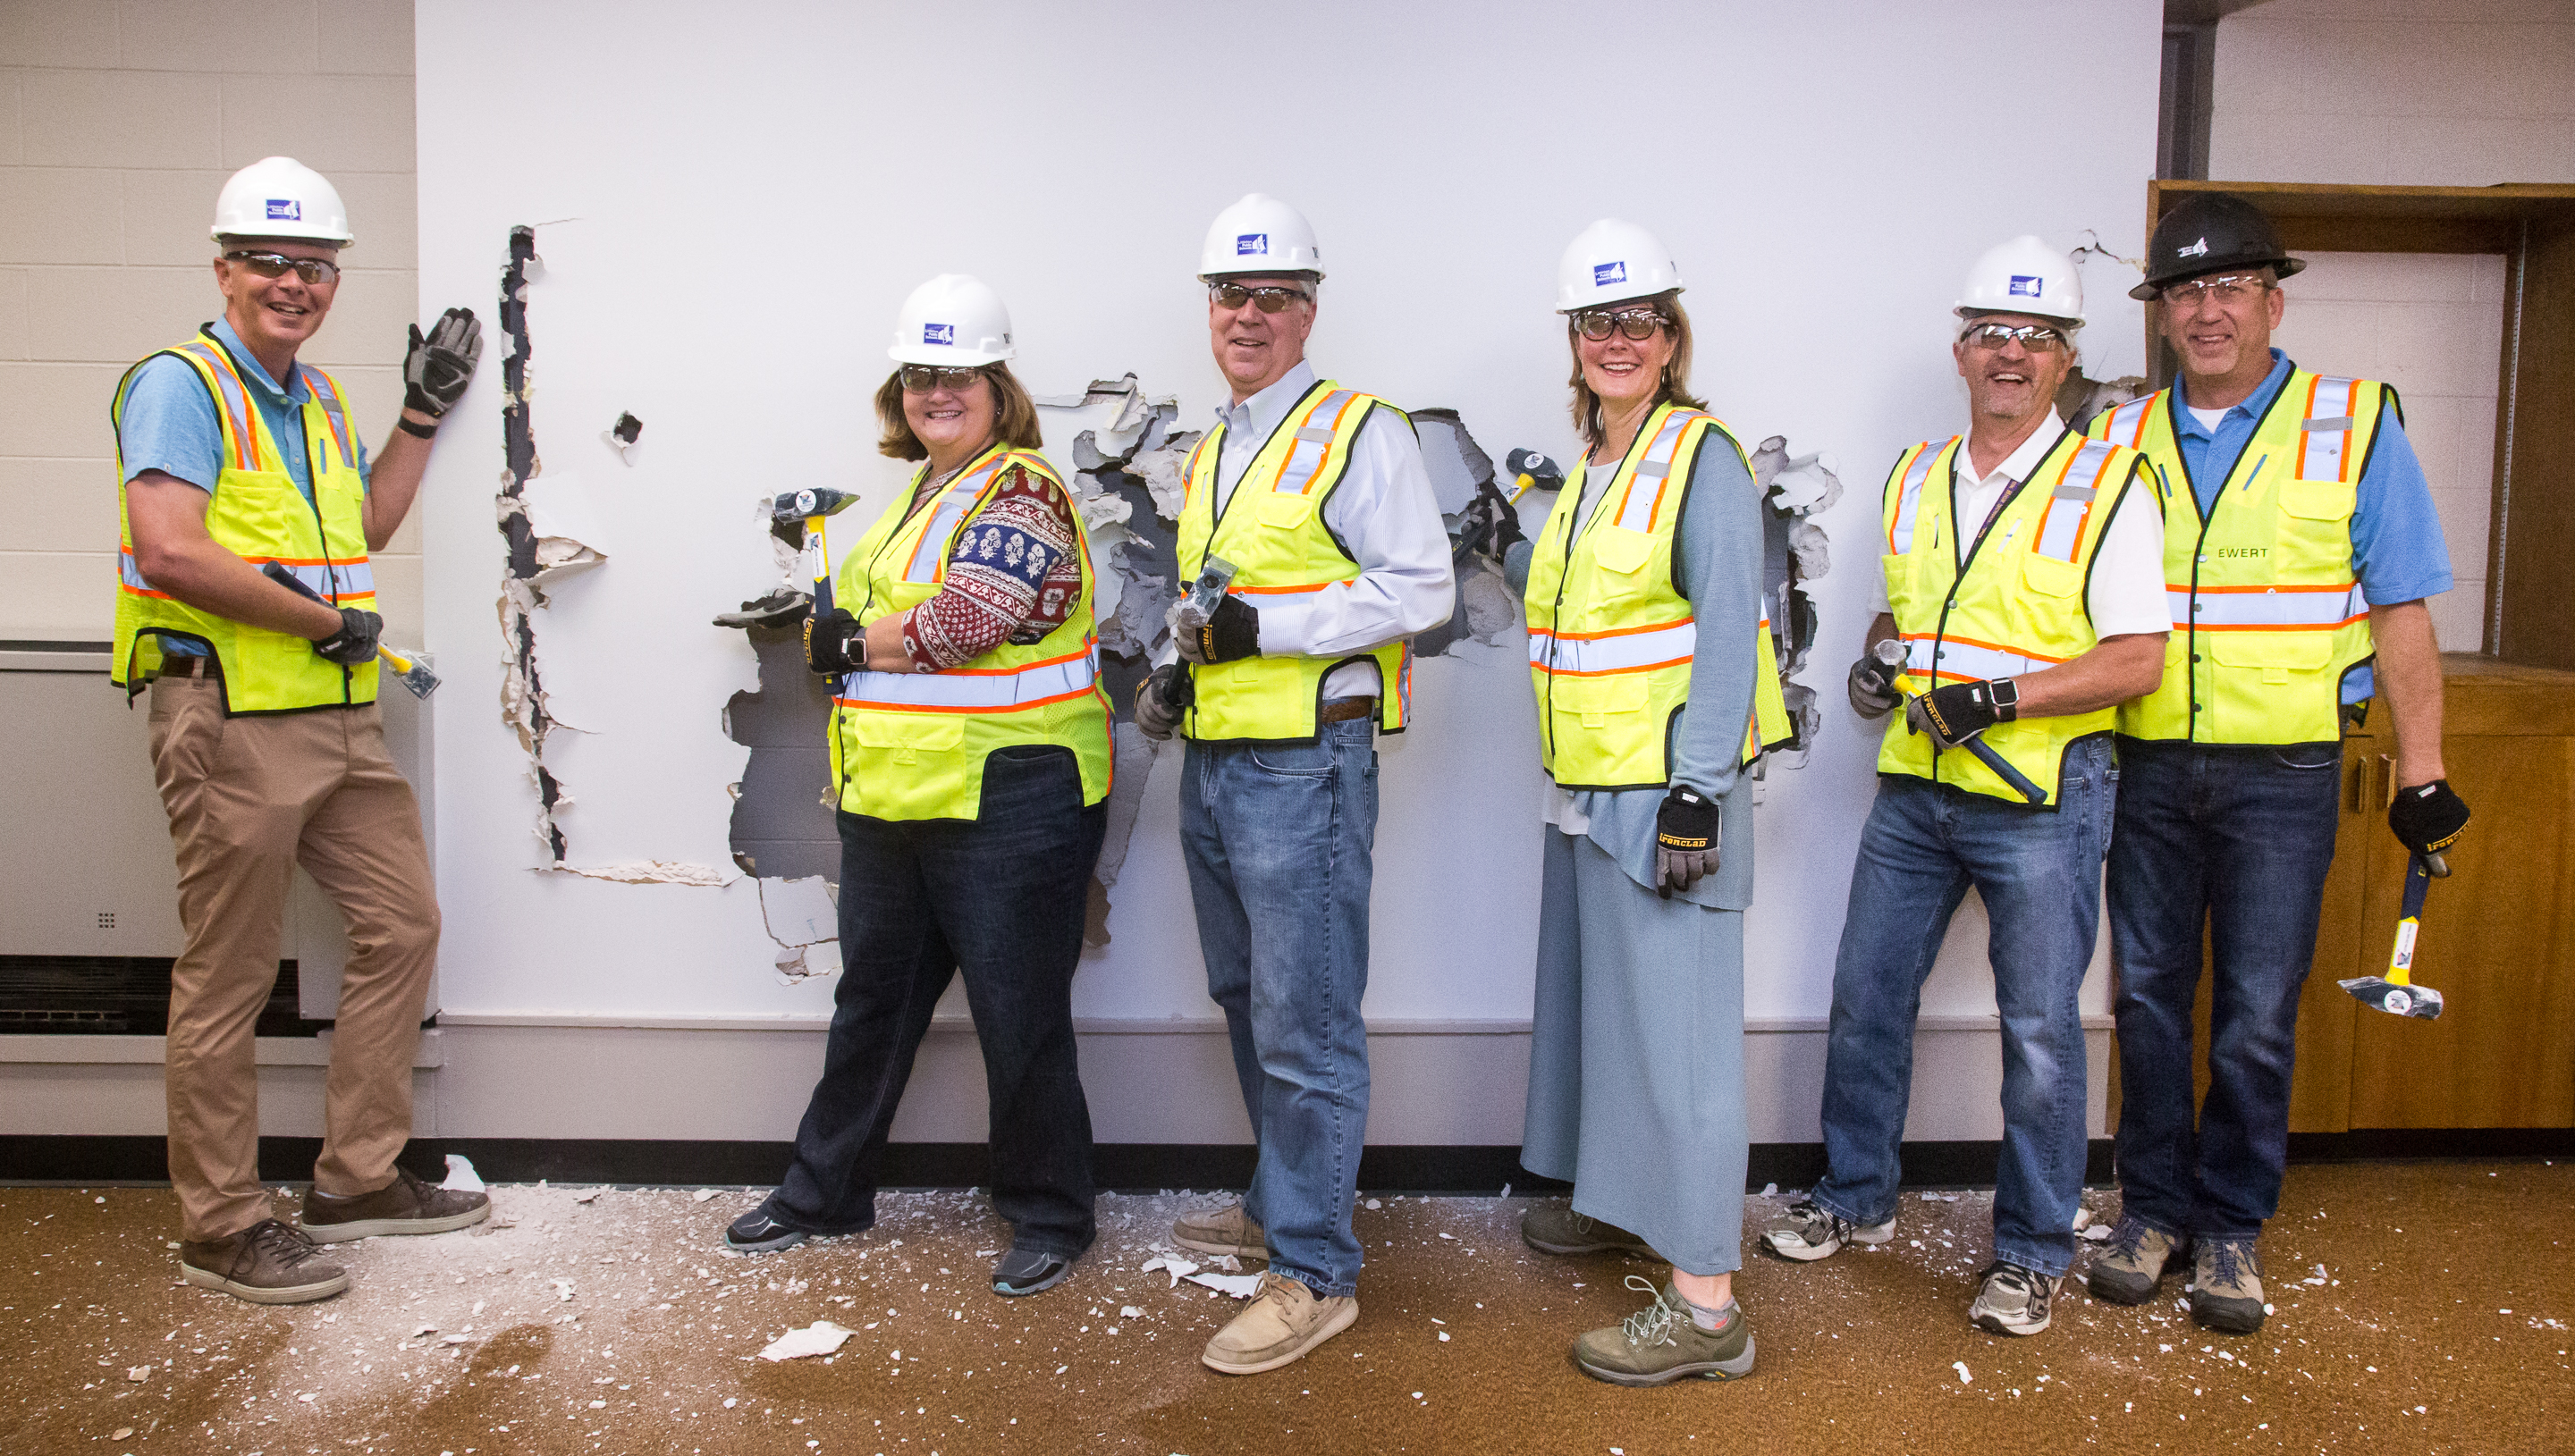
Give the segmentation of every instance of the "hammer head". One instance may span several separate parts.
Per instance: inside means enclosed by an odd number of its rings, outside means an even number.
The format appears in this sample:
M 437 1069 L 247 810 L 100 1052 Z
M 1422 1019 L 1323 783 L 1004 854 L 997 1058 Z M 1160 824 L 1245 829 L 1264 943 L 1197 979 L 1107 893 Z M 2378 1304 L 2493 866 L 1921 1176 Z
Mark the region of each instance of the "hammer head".
M 2382 977 L 2371 976 L 2339 980 L 2340 987 L 2374 1008 L 2390 1014 L 2427 1019 L 2438 1018 L 2444 1006 L 2440 991 L 2425 985 L 2395 982 Z
M 1238 571 L 1235 565 L 1222 558 L 1212 556 L 1207 558 L 1202 571 L 1191 585 L 1181 604 L 1179 616 L 1184 624 L 1193 627 L 1203 626 L 1212 621 Z
M 773 524 L 783 524 L 818 517 L 829 517 L 856 503 L 858 497 L 853 493 L 821 488 L 813 488 L 778 495 L 773 499 L 771 511 Z

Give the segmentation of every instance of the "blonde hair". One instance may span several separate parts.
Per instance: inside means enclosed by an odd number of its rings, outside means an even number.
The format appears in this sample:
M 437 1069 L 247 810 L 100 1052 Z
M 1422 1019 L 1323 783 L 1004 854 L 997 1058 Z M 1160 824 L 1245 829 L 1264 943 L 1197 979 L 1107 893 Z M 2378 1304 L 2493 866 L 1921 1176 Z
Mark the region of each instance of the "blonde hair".
M 1040 419 L 1033 399 L 1004 362 L 998 361 L 977 367 L 991 387 L 995 397 L 995 438 L 1016 449 L 1039 450 L 1043 445 Z M 930 453 L 911 428 L 903 407 L 902 367 L 898 367 L 876 393 L 875 404 L 882 432 L 879 448 L 882 455 L 905 461 L 926 460 Z
M 1706 410 L 1706 402 L 1688 393 L 1688 378 L 1692 354 L 1692 336 L 1686 312 L 1678 302 L 1678 289 L 1671 290 L 1645 300 L 1664 321 L 1673 341 L 1673 352 L 1663 371 L 1654 404 L 1669 402 L 1693 410 Z M 1566 316 L 1568 344 L 1573 356 L 1570 378 L 1572 420 L 1588 448 L 1596 451 L 1604 444 L 1600 400 L 1585 381 L 1579 355 L 1580 334 L 1573 315 Z

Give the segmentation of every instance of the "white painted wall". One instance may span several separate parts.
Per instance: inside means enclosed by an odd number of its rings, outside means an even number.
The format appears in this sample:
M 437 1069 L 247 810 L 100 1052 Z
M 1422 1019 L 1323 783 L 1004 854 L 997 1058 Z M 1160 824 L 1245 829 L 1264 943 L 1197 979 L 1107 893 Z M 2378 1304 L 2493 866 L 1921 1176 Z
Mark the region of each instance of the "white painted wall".
M 539 616 L 558 711 L 595 734 L 564 754 L 574 861 L 725 860 L 725 785 L 742 762 L 716 713 L 753 671 L 748 648 L 706 620 L 775 578 L 750 503 L 788 485 L 861 486 L 881 501 L 900 476 L 869 449 L 884 336 L 902 294 L 936 271 L 977 272 L 1013 304 L 1024 376 L 1042 394 L 1133 370 L 1198 426 L 1218 399 L 1193 264 L 1208 218 L 1249 189 L 1289 198 L 1314 220 L 1332 270 L 1312 351 L 1325 370 L 1409 406 L 1455 405 L 1486 447 L 1567 448 L 1560 325 L 1547 313 L 1557 251 L 1588 220 L 1615 213 L 1659 230 L 1691 280 L 1703 392 L 1751 440 L 1772 432 L 1836 456 L 1851 493 L 1825 524 L 1838 544 L 1814 673 L 1828 697 L 1863 624 L 1877 479 L 1904 444 L 1959 428 L 1964 402 L 1941 345 L 1959 273 L 1981 248 L 2025 230 L 2070 247 L 2086 227 L 2133 252 L 2152 153 L 2159 8 L 2148 0 L 2064 5 L 1627 5 L 1610 20 L 1553 5 L 1307 6 L 1292 21 L 1254 5 L 759 6 L 712 27 L 695 5 L 430 3 L 419 6 L 419 82 L 442 116 L 420 134 L 421 307 L 490 303 L 509 225 L 540 221 L 547 269 L 530 291 L 539 451 L 597 507 L 611 558 Z M 499 722 L 492 490 L 501 462 L 498 347 L 438 454 L 427 491 L 427 634 L 451 685 L 436 701 L 446 1010 L 467 1014 L 815 1016 L 829 984 L 775 985 L 751 888 L 640 887 L 537 873 L 524 756 Z M 1417 730 L 1386 745 L 1370 1014 L 1379 1021 L 1526 1017 L 1539 803 L 1523 673 L 1504 649 L 1423 668 Z M 1758 1019 L 1821 1016 L 1874 741 L 1837 712 L 1810 766 L 1773 777 L 1762 810 L 1747 1009 Z M 1113 946 L 1076 984 L 1088 1017 L 1210 1017 L 1177 851 L 1170 788 L 1157 786 L 1117 891 Z M 2086 124 L 1995 135 L 1993 112 L 1952 83 L 1977 75 L 2081 74 Z M 1972 907 L 1925 999 L 1935 1014 L 1991 1011 Z M 2125 362 L 2142 348 L 2126 277 L 2095 276 L 2091 355 Z M 1568 35 L 1615 33 L 1653 41 L 1619 48 L 1616 78 L 1569 68 Z M 622 409 L 647 422 L 635 465 L 620 464 L 598 437 Z

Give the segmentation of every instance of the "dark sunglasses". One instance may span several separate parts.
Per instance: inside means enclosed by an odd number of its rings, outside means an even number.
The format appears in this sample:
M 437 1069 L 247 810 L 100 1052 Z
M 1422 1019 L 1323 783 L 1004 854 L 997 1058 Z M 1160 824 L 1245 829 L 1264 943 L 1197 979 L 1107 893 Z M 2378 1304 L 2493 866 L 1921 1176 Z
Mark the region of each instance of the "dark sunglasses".
M 984 373 L 980 367 L 947 367 L 913 364 L 906 364 L 899 371 L 902 388 L 908 393 L 925 394 L 944 388 L 953 391 L 968 390 Z
M 316 286 L 334 285 L 340 276 L 340 269 L 335 263 L 317 259 L 294 259 L 273 252 L 238 250 L 223 254 L 225 260 L 240 262 L 262 278 L 279 279 L 291 270 L 306 284 Z
M 1210 284 L 1210 298 L 1220 307 L 1230 310 L 1239 309 L 1248 301 L 1255 303 L 1261 312 L 1273 315 L 1283 312 L 1290 303 L 1307 301 L 1308 296 L 1302 288 L 1290 286 L 1263 286 L 1253 287 L 1229 282 Z
M 2067 344 L 2066 336 L 2059 330 L 2044 326 L 2008 326 L 1997 324 L 1983 324 L 1969 327 L 1961 336 L 1962 342 L 1972 349 L 1991 351 L 2000 349 L 2017 340 L 2028 353 L 2049 353 L 2065 348 Z
M 1583 338 L 1596 342 L 1608 339 L 1614 330 L 1628 339 L 1640 342 L 1650 338 L 1658 331 L 1668 326 L 1668 321 L 1653 309 L 1631 309 L 1619 311 L 1596 310 L 1577 313 L 1572 321 Z

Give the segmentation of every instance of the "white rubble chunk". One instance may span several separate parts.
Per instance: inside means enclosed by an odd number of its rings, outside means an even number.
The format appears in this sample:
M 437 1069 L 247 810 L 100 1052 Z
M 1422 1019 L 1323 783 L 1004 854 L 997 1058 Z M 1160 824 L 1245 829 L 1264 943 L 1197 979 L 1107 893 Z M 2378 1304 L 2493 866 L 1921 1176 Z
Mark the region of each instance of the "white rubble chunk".
M 462 1191 L 485 1191 L 486 1185 L 469 1159 L 463 1155 L 451 1153 L 446 1155 L 447 1177 L 440 1186 L 447 1189 Z
M 1972 1376 L 1966 1364 L 1962 1361 L 1952 1361 L 1952 1367 L 1962 1385 L 1967 1384 L 1972 1384 Z
M 760 1351 L 759 1357 L 772 1362 L 834 1353 L 854 1332 L 828 1320 L 819 1320 L 810 1326 L 787 1331 Z
M 1237 1299 L 1249 1298 L 1259 1288 L 1260 1276 L 1252 1274 L 1194 1273 L 1187 1276 L 1192 1281 Z

